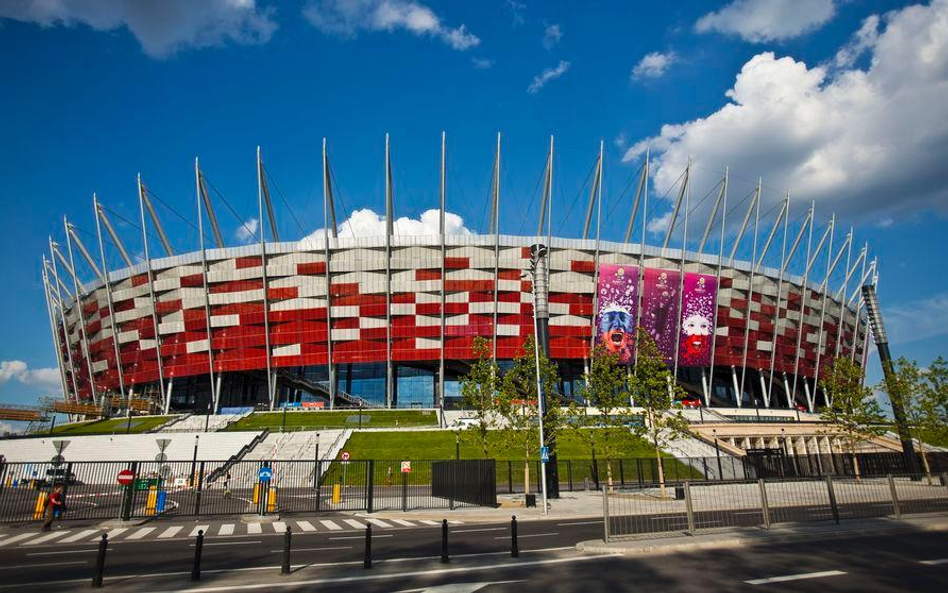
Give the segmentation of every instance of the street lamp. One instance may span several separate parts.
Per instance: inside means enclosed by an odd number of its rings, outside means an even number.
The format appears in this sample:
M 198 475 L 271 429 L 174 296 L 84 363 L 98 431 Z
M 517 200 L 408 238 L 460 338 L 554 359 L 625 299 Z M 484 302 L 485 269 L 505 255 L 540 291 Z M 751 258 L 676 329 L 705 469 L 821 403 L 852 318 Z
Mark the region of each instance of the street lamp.
M 719 473 L 719 480 L 723 480 L 723 475 L 719 444 L 718 442 L 718 438 L 716 434 L 716 429 L 712 429 L 716 453 L 718 469 Z
M 534 334 L 537 398 L 539 426 L 539 437 L 541 452 L 545 442 L 543 420 L 544 411 L 539 354 L 539 336 L 537 310 L 537 269 L 539 260 L 546 255 L 547 247 L 542 245 L 537 245 L 532 254 L 530 268 L 530 272 L 532 277 L 533 307 Z M 546 462 L 541 462 L 541 482 L 542 502 L 544 515 L 548 515 L 547 496 Z

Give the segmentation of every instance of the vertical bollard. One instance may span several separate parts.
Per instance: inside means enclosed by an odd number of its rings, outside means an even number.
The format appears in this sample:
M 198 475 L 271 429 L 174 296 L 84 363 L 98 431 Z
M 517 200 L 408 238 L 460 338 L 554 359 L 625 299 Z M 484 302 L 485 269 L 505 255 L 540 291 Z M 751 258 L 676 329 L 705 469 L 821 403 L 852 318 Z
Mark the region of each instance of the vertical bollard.
M 833 485 L 832 477 L 828 475 L 826 477 L 826 482 L 828 490 L 830 504 L 833 517 L 836 524 L 839 524 L 839 512 L 837 502 Z
M 896 519 L 901 519 L 901 513 L 900 506 L 895 483 L 892 473 L 887 475 L 890 490 L 894 516 L 895 514 Z
M 372 530 L 372 524 L 367 524 L 365 533 L 364 564 L 364 568 L 368 569 L 372 567 L 372 554 L 371 550 Z
M 103 577 L 106 553 L 108 543 L 107 534 L 103 533 L 102 537 L 99 544 L 94 572 L 92 582 L 92 588 L 101 588 L 103 585 Z
M 517 522 L 515 514 L 511 521 L 511 557 L 515 558 L 519 557 L 519 551 L 517 529 Z
M 449 563 L 448 548 L 448 522 L 445 518 L 442 523 L 442 542 L 441 559 L 441 563 Z
M 197 537 L 196 535 L 195 550 L 195 554 L 190 578 L 193 581 L 199 581 L 201 578 L 201 559 L 203 544 L 204 534 L 203 530 L 199 530 Z
M 281 575 L 287 575 L 291 573 L 290 562 L 291 538 L 291 526 L 286 527 L 284 542 L 283 559 L 281 570 Z
M 694 536 L 695 534 L 695 525 L 690 487 L 690 483 L 687 481 L 684 482 L 684 488 L 686 507 L 688 529 L 689 535 Z

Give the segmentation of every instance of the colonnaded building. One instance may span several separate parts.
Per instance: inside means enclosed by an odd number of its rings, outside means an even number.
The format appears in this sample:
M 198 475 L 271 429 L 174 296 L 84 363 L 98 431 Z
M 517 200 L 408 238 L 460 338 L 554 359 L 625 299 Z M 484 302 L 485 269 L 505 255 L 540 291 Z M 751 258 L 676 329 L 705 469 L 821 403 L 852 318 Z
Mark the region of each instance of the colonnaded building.
M 395 233 L 391 164 L 386 137 L 386 232 L 380 237 L 355 237 L 336 224 L 334 182 L 323 142 L 323 210 L 328 224 L 320 236 L 282 241 L 276 224 L 268 174 L 257 149 L 259 229 L 248 229 L 256 242 L 232 248 L 223 241 L 207 179 L 195 161 L 195 207 L 200 249 L 182 254 L 172 248 L 157 213 L 155 196 L 139 177 L 137 224 L 144 250 L 141 261 L 132 261 L 113 223 L 116 214 L 94 199 L 96 245 L 83 243 L 75 225 L 65 220 L 62 238 L 50 238 L 50 253 L 43 257 L 43 279 L 65 401 L 85 406 L 145 401 L 160 411 L 255 407 L 356 405 L 405 408 L 459 405 L 459 378 L 469 370 L 475 336 L 486 337 L 501 368 L 507 367 L 533 333 L 560 370 L 560 395 L 575 398 L 593 347 L 600 342 L 634 367 L 636 327 L 649 331 L 683 388 L 706 405 L 816 409 L 824 401 L 818 375 L 838 356 L 865 363 L 869 333 L 860 288 L 877 280 L 877 263 L 831 220 L 818 225 L 812 206 L 792 212 L 789 194 L 761 221 L 761 185 L 736 206 L 729 205 L 726 173 L 700 211 L 690 205 L 690 167 L 684 170 L 670 197 L 667 229 L 656 236 L 643 232 L 651 223 L 648 156 L 628 189 L 628 232 L 609 241 L 599 235 L 602 212 L 602 149 L 593 171 L 581 238 L 552 237 L 553 144 L 551 139 L 535 236 L 500 235 L 500 140 L 498 136 L 488 228 L 487 234 L 445 234 L 444 161 L 442 157 L 440 234 L 413 236 Z M 105 253 L 120 254 L 124 267 L 109 270 Z

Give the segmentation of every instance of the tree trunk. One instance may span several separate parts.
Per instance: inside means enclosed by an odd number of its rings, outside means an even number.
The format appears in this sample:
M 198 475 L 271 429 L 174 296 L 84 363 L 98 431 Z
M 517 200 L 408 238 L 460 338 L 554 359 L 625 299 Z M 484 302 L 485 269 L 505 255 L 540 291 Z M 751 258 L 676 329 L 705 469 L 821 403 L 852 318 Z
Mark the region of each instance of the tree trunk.
M 609 491 L 610 493 L 614 493 L 613 475 L 612 474 L 611 460 L 607 458 L 606 462 L 607 464 L 607 480 Z
M 860 472 L 857 454 L 854 446 L 851 451 L 852 458 L 855 478 L 858 480 L 860 479 Z
M 929 484 L 932 484 L 932 479 L 930 466 L 927 458 L 927 454 L 925 450 L 924 444 L 920 438 L 919 440 L 919 449 L 922 459 L 924 468 L 927 478 Z
M 664 470 L 661 455 L 656 442 L 655 447 L 655 452 L 657 464 L 657 468 L 660 487 L 661 498 L 664 499 L 666 496 Z
M 530 493 L 530 484 L 529 459 L 525 460 L 524 469 L 525 494 L 526 495 Z

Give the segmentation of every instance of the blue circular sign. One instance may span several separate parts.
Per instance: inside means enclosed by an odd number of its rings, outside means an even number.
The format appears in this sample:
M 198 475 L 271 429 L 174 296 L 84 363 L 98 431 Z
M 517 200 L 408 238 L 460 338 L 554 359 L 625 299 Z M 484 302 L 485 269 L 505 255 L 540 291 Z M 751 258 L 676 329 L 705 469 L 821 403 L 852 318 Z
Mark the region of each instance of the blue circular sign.
M 261 467 L 258 473 L 258 478 L 260 482 L 269 482 L 271 479 L 273 474 L 273 470 L 269 467 Z

